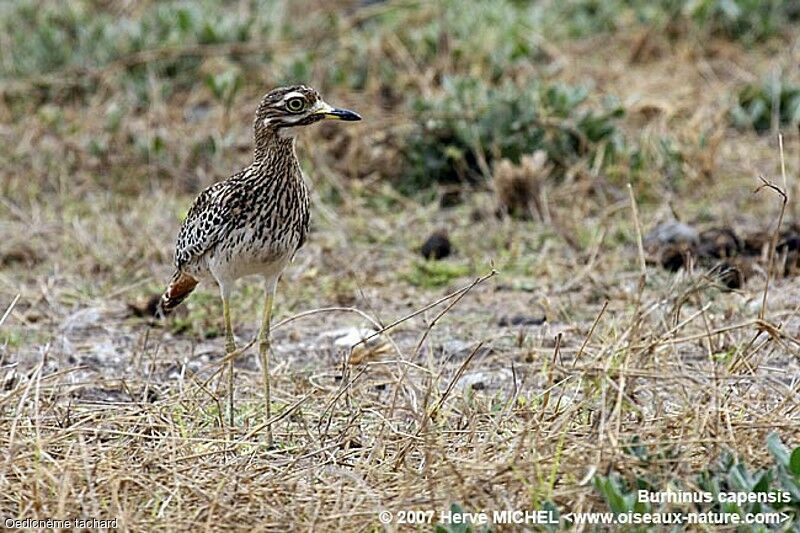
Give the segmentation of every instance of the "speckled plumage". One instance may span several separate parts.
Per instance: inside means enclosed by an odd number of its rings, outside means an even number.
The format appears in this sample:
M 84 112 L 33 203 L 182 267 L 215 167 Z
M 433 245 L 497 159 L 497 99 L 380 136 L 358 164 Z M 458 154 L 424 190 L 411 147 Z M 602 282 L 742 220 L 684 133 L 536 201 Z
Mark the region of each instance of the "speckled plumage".
M 321 113 L 292 114 L 282 107 L 288 94 L 306 98 L 308 111 L 323 103 L 315 89 L 299 85 L 273 90 L 263 98 L 256 112 L 254 124 L 255 149 L 253 162 L 243 170 L 207 188 L 197 197 L 180 229 L 175 250 L 176 271 L 161 301 L 161 311 L 166 314 L 183 301 L 200 281 L 211 278 L 216 281 L 226 296 L 234 280 L 247 275 L 260 274 L 269 279 L 276 278 L 304 242 L 309 224 L 309 195 L 295 152 L 294 137 L 283 133 L 327 118 Z
M 351 111 L 334 108 L 321 100 L 317 91 L 306 86 L 299 85 L 272 90 L 264 96 L 255 114 L 254 129 L 255 150 L 253 162 L 240 172 L 207 188 L 197 197 L 180 229 L 175 250 L 175 272 L 160 302 L 159 311 L 163 316 L 182 302 L 202 280 L 213 279 L 218 284 L 222 298 L 229 368 L 229 409 L 231 427 L 234 419 L 233 390 L 233 359 L 236 353 L 228 300 L 235 281 L 244 276 L 258 274 L 264 278 L 266 295 L 264 315 L 259 333 L 259 350 L 264 376 L 267 420 L 270 414 L 269 363 L 269 325 L 272 300 L 278 277 L 305 240 L 309 222 L 309 195 L 295 151 L 294 131 L 299 127 L 309 125 L 324 119 L 360 120 L 359 116 Z M 267 439 L 271 443 L 271 428 Z
M 278 275 L 287 262 L 304 242 L 309 222 L 309 195 L 294 149 L 294 138 L 283 139 L 275 135 L 268 144 L 265 155 L 240 172 L 205 189 L 195 201 L 179 232 L 175 255 L 176 270 L 199 280 L 211 277 L 223 285 L 249 274 Z

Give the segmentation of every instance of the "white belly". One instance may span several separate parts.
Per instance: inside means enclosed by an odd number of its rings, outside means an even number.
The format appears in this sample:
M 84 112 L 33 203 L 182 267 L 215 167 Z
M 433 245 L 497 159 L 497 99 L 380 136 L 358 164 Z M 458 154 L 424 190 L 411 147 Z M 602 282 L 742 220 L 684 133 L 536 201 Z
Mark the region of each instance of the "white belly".
M 260 275 L 266 278 L 277 278 L 282 272 L 291 260 L 291 255 L 287 253 L 279 254 L 257 254 L 243 253 L 228 261 L 223 257 L 209 257 L 208 268 L 211 275 L 218 281 L 234 281 L 245 276 Z
M 198 261 L 193 266 L 192 275 L 201 278 L 211 278 L 222 286 L 230 286 L 237 279 L 252 275 L 260 275 L 267 279 L 276 279 L 289 263 L 299 244 L 300 236 L 289 232 L 280 232 L 281 238 L 274 238 L 261 232 L 256 232 L 250 227 L 241 227 L 230 233 L 225 240 L 210 250 Z

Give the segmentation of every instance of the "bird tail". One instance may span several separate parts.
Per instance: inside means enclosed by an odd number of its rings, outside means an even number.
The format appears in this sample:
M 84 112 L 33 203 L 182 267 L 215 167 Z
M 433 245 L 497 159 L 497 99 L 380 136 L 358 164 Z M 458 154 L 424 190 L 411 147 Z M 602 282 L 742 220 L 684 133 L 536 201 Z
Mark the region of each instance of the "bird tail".
M 171 279 L 167 288 L 161 297 L 158 306 L 157 315 L 163 317 L 167 316 L 176 307 L 192 293 L 198 283 L 196 279 L 182 271 L 176 270 Z

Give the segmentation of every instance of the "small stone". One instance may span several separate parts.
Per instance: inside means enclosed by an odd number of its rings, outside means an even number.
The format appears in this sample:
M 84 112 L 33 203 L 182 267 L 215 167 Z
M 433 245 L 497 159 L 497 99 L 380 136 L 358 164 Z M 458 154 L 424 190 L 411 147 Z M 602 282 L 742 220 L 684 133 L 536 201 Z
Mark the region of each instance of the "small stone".
M 437 231 L 430 235 L 421 248 L 421 253 L 424 258 L 429 260 L 431 259 L 438 260 L 450 256 L 453 250 L 451 243 L 446 232 L 444 231 Z
M 743 248 L 743 244 L 733 228 L 723 227 L 721 228 L 714 228 L 704 231 L 700 236 L 700 243 L 697 249 L 698 256 L 702 258 L 708 258 L 723 259 L 737 256 Z
M 366 362 L 377 360 L 387 353 L 391 350 L 391 346 L 385 338 L 372 329 L 366 328 L 352 328 L 345 328 L 324 333 L 319 337 L 332 339 L 334 348 L 341 350 L 350 351 L 347 362 L 351 365 L 357 365 Z
M 439 199 L 439 205 L 442 209 L 453 207 L 459 205 L 463 202 L 463 192 L 461 188 L 455 188 L 443 191 Z
M 499 320 L 498 325 L 502 327 L 517 326 L 532 326 L 541 325 L 546 322 L 546 316 L 542 315 L 538 316 L 516 315 L 509 317 L 504 317 Z
M 723 261 L 714 267 L 712 273 L 716 275 L 718 281 L 724 285 L 729 289 L 733 290 L 740 289 L 745 283 L 748 272 L 744 265 L 739 263 L 734 263 L 731 261 Z
M 672 272 L 676 272 L 685 267 L 690 261 L 690 257 L 692 253 L 691 248 L 685 244 L 671 244 L 663 247 L 659 252 L 658 263 L 665 269 Z
M 133 302 L 128 302 L 127 305 L 128 309 L 133 316 L 141 318 L 148 318 L 157 317 L 159 303 L 161 299 L 161 294 L 154 294 L 148 297 L 143 297 Z
M 644 239 L 644 245 L 649 248 L 655 248 L 670 244 L 696 244 L 700 236 L 698 231 L 694 228 L 684 223 L 675 220 L 671 220 L 658 225 L 647 234 Z

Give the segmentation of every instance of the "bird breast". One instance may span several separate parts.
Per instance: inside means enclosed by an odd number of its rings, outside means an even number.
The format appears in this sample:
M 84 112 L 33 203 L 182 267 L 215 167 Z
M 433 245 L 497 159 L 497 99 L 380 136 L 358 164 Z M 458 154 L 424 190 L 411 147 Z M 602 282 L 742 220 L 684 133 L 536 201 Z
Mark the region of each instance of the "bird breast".
M 256 274 L 271 276 L 279 274 L 292 257 L 300 241 L 300 235 L 295 229 L 288 229 L 281 233 L 271 233 L 265 231 L 265 225 L 244 227 L 233 231 L 228 239 L 219 245 L 213 256 L 209 257 L 209 270 L 223 274 L 228 278 L 237 279 L 241 277 Z
M 257 210 L 249 212 L 250 216 L 236 224 L 227 237 L 218 246 L 210 260 L 209 266 L 212 271 L 225 269 L 230 277 L 237 278 L 254 274 L 270 276 L 279 274 L 303 243 L 308 225 L 308 209 L 307 196 L 301 195 L 284 197 L 279 193 L 273 201 L 259 206 Z

